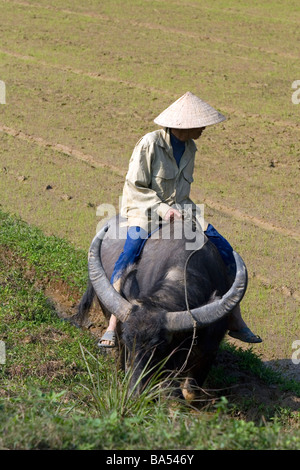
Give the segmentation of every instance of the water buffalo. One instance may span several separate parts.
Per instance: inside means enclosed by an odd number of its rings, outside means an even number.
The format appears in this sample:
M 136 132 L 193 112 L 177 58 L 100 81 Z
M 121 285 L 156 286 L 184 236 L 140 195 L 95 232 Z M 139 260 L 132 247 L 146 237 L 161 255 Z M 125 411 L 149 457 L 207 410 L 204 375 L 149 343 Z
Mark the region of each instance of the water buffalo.
M 236 273 L 234 281 L 230 281 L 223 262 L 216 247 L 197 229 L 193 235 L 200 234 L 199 242 L 186 249 L 192 238 L 186 236 L 186 225 L 180 221 L 165 225 L 146 241 L 138 261 L 123 274 L 120 294 L 114 289 L 109 280 L 126 238 L 126 228 L 122 228 L 118 217 L 112 219 L 94 238 L 89 251 L 89 286 L 80 303 L 77 318 L 81 323 L 85 321 L 95 293 L 107 318 L 113 313 L 119 320 L 119 338 L 128 351 L 133 369 L 132 384 L 139 382 L 139 392 L 145 384 L 147 377 L 142 380 L 137 380 L 148 361 L 150 368 L 162 362 L 166 357 L 165 370 L 174 371 L 174 377 L 185 377 L 185 397 L 195 388 L 202 386 L 214 360 L 220 344 L 227 330 L 228 313 L 241 301 L 247 287 L 247 270 L 240 256 L 235 251 Z M 182 393 L 178 386 L 178 394 Z

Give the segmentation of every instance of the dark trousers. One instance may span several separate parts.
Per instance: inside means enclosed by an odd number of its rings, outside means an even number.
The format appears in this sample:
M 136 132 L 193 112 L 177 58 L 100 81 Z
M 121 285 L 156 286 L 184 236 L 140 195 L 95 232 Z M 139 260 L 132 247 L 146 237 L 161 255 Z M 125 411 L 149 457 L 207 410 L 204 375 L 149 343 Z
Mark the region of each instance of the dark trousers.
M 140 227 L 129 227 L 127 234 L 127 238 L 122 252 L 115 265 L 113 273 L 110 281 L 112 284 L 119 279 L 122 273 L 129 265 L 134 263 L 138 258 L 145 242 L 148 237 L 148 233 Z M 235 276 L 235 261 L 233 255 L 233 249 L 227 240 L 221 235 L 218 232 L 211 224 L 209 224 L 205 234 L 209 239 L 217 248 L 228 270 L 230 276 Z

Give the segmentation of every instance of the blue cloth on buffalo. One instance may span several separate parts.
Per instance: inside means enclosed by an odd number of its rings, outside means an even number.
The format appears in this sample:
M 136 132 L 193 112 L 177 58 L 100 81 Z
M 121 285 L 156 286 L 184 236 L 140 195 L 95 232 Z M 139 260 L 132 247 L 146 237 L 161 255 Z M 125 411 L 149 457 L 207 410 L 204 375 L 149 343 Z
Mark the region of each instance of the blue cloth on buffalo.
M 134 263 L 139 257 L 145 243 L 152 233 L 149 233 L 140 227 L 136 226 L 133 226 L 128 228 L 126 241 L 123 250 L 116 263 L 114 269 L 110 282 L 112 284 L 120 277 L 122 273 L 129 265 Z M 233 254 L 233 249 L 227 240 L 210 224 L 209 224 L 205 234 L 209 239 L 217 248 L 226 266 L 230 276 L 235 277 L 236 266 Z

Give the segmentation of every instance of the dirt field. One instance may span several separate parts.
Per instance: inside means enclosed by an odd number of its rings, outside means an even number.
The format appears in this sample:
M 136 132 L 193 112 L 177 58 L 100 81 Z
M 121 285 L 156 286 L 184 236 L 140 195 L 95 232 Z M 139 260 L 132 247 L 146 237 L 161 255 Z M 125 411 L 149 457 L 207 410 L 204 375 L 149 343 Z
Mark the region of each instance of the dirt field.
M 264 1 L 260 2 L 214 1 L 117 1 L 6 1 L 0 0 L 1 33 L 0 56 L 0 79 L 6 83 L 6 104 L 0 105 L 0 199 L 2 209 L 19 215 L 26 221 L 42 228 L 45 233 L 65 237 L 78 247 L 87 249 L 95 233 L 97 222 L 96 207 L 104 203 L 118 205 L 130 155 L 135 143 L 143 134 L 156 128 L 152 119 L 188 89 L 227 115 L 227 121 L 206 131 L 197 143 L 198 151 L 192 194 L 195 203 L 205 203 L 205 216 L 231 243 L 244 259 L 249 269 L 250 280 L 247 295 L 243 302 L 244 316 L 252 329 L 265 340 L 254 348 L 268 364 L 282 369 L 293 377 L 300 377 L 300 365 L 292 362 L 293 342 L 300 339 L 299 316 L 299 221 L 300 106 L 292 103 L 292 83 L 300 77 L 299 50 L 299 2 Z

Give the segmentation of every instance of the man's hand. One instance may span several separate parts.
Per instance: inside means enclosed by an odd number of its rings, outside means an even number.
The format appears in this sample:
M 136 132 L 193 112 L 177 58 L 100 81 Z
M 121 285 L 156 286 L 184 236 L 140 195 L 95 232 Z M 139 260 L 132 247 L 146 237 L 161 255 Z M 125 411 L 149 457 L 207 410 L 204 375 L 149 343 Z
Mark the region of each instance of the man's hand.
M 169 221 L 171 221 L 175 219 L 181 219 L 182 217 L 182 216 L 181 212 L 176 209 L 172 209 L 172 208 L 168 210 L 168 211 L 165 215 L 164 220 Z

